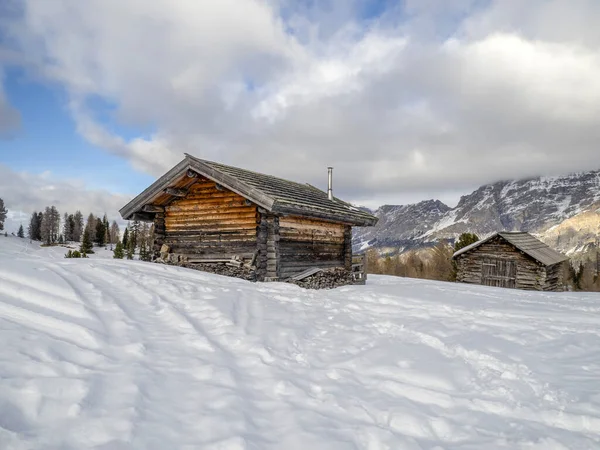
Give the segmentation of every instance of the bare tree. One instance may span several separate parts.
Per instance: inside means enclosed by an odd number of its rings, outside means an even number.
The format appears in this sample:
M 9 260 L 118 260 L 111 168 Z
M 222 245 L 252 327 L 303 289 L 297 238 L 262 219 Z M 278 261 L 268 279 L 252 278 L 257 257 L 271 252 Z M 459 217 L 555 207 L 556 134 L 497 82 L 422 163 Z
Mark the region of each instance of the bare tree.
M 115 244 L 119 242 L 120 236 L 120 231 L 118 223 L 115 221 L 113 221 L 110 227 L 109 234 L 110 238 L 110 242 L 111 244 Z
M 441 241 L 432 249 L 432 257 L 429 265 L 430 269 L 428 274 L 430 278 L 438 280 L 447 281 L 452 280 L 454 272 L 452 262 L 453 248 L 446 242 Z

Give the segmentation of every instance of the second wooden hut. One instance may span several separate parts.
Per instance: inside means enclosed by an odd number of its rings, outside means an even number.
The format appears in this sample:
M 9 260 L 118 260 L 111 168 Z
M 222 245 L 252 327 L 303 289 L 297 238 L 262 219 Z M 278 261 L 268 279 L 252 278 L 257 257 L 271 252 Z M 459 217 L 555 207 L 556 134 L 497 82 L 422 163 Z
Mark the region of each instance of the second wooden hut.
M 457 266 L 457 281 L 461 282 L 491 286 L 532 290 L 555 291 L 563 290 L 563 263 L 569 259 L 526 232 L 499 232 L 457 251 L 453 256 Z

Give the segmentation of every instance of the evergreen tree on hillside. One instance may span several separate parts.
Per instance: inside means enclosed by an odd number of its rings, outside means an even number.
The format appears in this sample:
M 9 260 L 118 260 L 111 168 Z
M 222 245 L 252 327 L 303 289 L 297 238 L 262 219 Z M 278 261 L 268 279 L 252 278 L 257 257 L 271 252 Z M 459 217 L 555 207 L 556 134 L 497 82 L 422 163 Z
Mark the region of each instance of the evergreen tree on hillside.
M 95 242 L 96 238 L 96 230 L 97 220 L 93 213 L 90 213 L 88 217 L 84 231 L 84 232 L 87 231 L 92 242 Z
M 73 214 L 69 214 L 65 213 L 64 215 L 63 232 L 64 240 L 67 242 L 71 241 L 75 241 L 74 237 L 75 227 L 75 219 Z
M 24 238 L 24 232 L 23 225 L 21 224 L 18 230 L 17 235 L 20 238 Z
M 60 215 L 58 211 L 54 205 L 50 207 L 46 207 L 45 211 L 42 217 L 41 226 L 41 239 L 45 244 L 49 245 L 57 243 L 59 234 L 60 222 Z
M 41 210 L 37 215 L 37 222 L 38 226 L 37 231 L 36 240 L 41 241 L 42 241 L 41 226 L 43 219 L 43 213 Z
M 119 241 L 118 241 L 115 248 L 113 252 L 113 258 L 116 259 L 123 259 L 124 257 L 124 253 L 123 244 Z
M 62 234 L 65 240 L 69 240 L 68 238 L 70 233 L 69 226 L 69 222 L 68 217 L 69 219 L 69 214 L 66 212 L 65 211 L 63 218 L 63 227 Z
M 127 247 L 127 259 L 131 260 L 134 259 L 135 248 L 131 239 L 129 239 Z
M 134 252 L 137 247 L 138 247 L 140 239 L 141 231 L 141 222 L 138 220 L 134 220 L 131 225 L 129 240 L 132 243 Z
M 58 210 L 55 206 L 51 206 L 50 211 L 52 220 L 51 225 L 51 238 L 53 243 L 58 242 L 60 234 L 60 224 L 61 218 L 60 214 Z
M 151 261 L 151 254 L 149 250 L 147 245 L 146 240 L 142 240 L 140 244 L 140 254 L 139 259 L 143 261 Z
M 457 251 L 480 240 L 478 236 L 476 234 L 472 233 L 462 233 L 457 240 L 454 245 L 454 252 L 458 252 Z
M 52 243 L 51 234 L 52 227 L 51 224 L 52 216 L 51 218 L 50 207 L 46 207 L 42 218 L 40 231 L 42 240 L 45 244 L 49 245 Z
M 103 219 L 104 233 L 104 240 L 105 244 L 110 243 L 112 243 L 110 239 L 110 224 L 109 222 L 106 214 L 104 214 Z
M 40 226 L 39 217 L 37 212 L 32 213 L 32 214 L 28 228 L 28 237 L 32 240 L 41 240 L 40 235 Z
M 73 216 L 73 222 L 72 241 L 77 242 L 81 242 L 82 235 L 84 228 L 83 221 L 83 216 L 80 211 L 76 211 L 76 212 Z
M 2 198 L 0 198 L 0 230 L 3 230 L 6 217 L 7 217 L 7 210 L 5 207 L 4 202 Z
M 86 227 L 85 232 L 84 230 L 83 235 L 82 242 L 80 248 L 80 252 L 83 254 L 89 254 L 94 253 L 93 250 L 93 246 L 89 228 Z
M 95 236 L 95 240 L 94 242 L 99 246 L 104 246 L 105 244 L 105 237 L 106 233 L 105 226 L 103 220 L 99 219 L 96 222 Z
M 126 227 L 124 233 L 122 243 L 124 248 L 127 249 L 128 249 L 129 241 L 129 234 L 128 227 Z

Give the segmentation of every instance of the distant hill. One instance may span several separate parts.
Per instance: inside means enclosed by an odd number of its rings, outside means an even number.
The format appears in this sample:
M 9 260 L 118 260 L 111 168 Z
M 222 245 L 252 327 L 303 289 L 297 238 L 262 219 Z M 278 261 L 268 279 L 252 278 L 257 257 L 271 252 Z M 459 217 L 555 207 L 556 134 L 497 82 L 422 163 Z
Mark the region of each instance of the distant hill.
M 381 219 L 376 227 L 355 229 L 355 251 L 372 247 L 388 252 L 403 252 L 410 249 L 427 247 L 441 239 L 453 240 L 463 232 L 474 232 L 483 237 L 497 230 L 526 231 L 531 232 L 553 247 L 567 254 L 575 254 L 595 245 L 600 233 L 600 170 L 557 177 L 543 177 L 514 181 L 504 181 L 482 186 L 470 194 L 462 197 L 454 209 L 437 200 L 430 200 L 408 205 L 385 205 L 372 212 Z

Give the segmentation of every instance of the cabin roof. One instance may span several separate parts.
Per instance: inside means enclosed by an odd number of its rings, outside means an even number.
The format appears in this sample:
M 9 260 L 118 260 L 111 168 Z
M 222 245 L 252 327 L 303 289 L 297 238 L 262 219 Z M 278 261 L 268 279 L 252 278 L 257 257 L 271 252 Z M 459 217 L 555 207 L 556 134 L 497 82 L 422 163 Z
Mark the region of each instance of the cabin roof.
M 547 267 L 567 260 L 569 258 L 558 252 L 526 232 L 510 232 L 505 231 L 495 233 L 488 237 L 470 245 L 465 247 L 454 253 L 453 259 L 472 250 L 489 241 L 498 236 Z
M 337 198 L 329 201 L 328 194 L 311 185 L 295 182 L 272 176 L 201 159 L 186 154 L 184 159 L 121 209 L 120 213 L 125 220 L 130 220 L 135 213 L 140 213 L 145 205 L 165 202 L 165 189 L 169 187 L 189 187 L 185 180 L 189 169 L 244 197 L 274 214 L 294 215 L 318 218 L 335 222 L 341 222 L 359 226 L 371 226 L 377 224 L 378 218 L 351 205 Z

